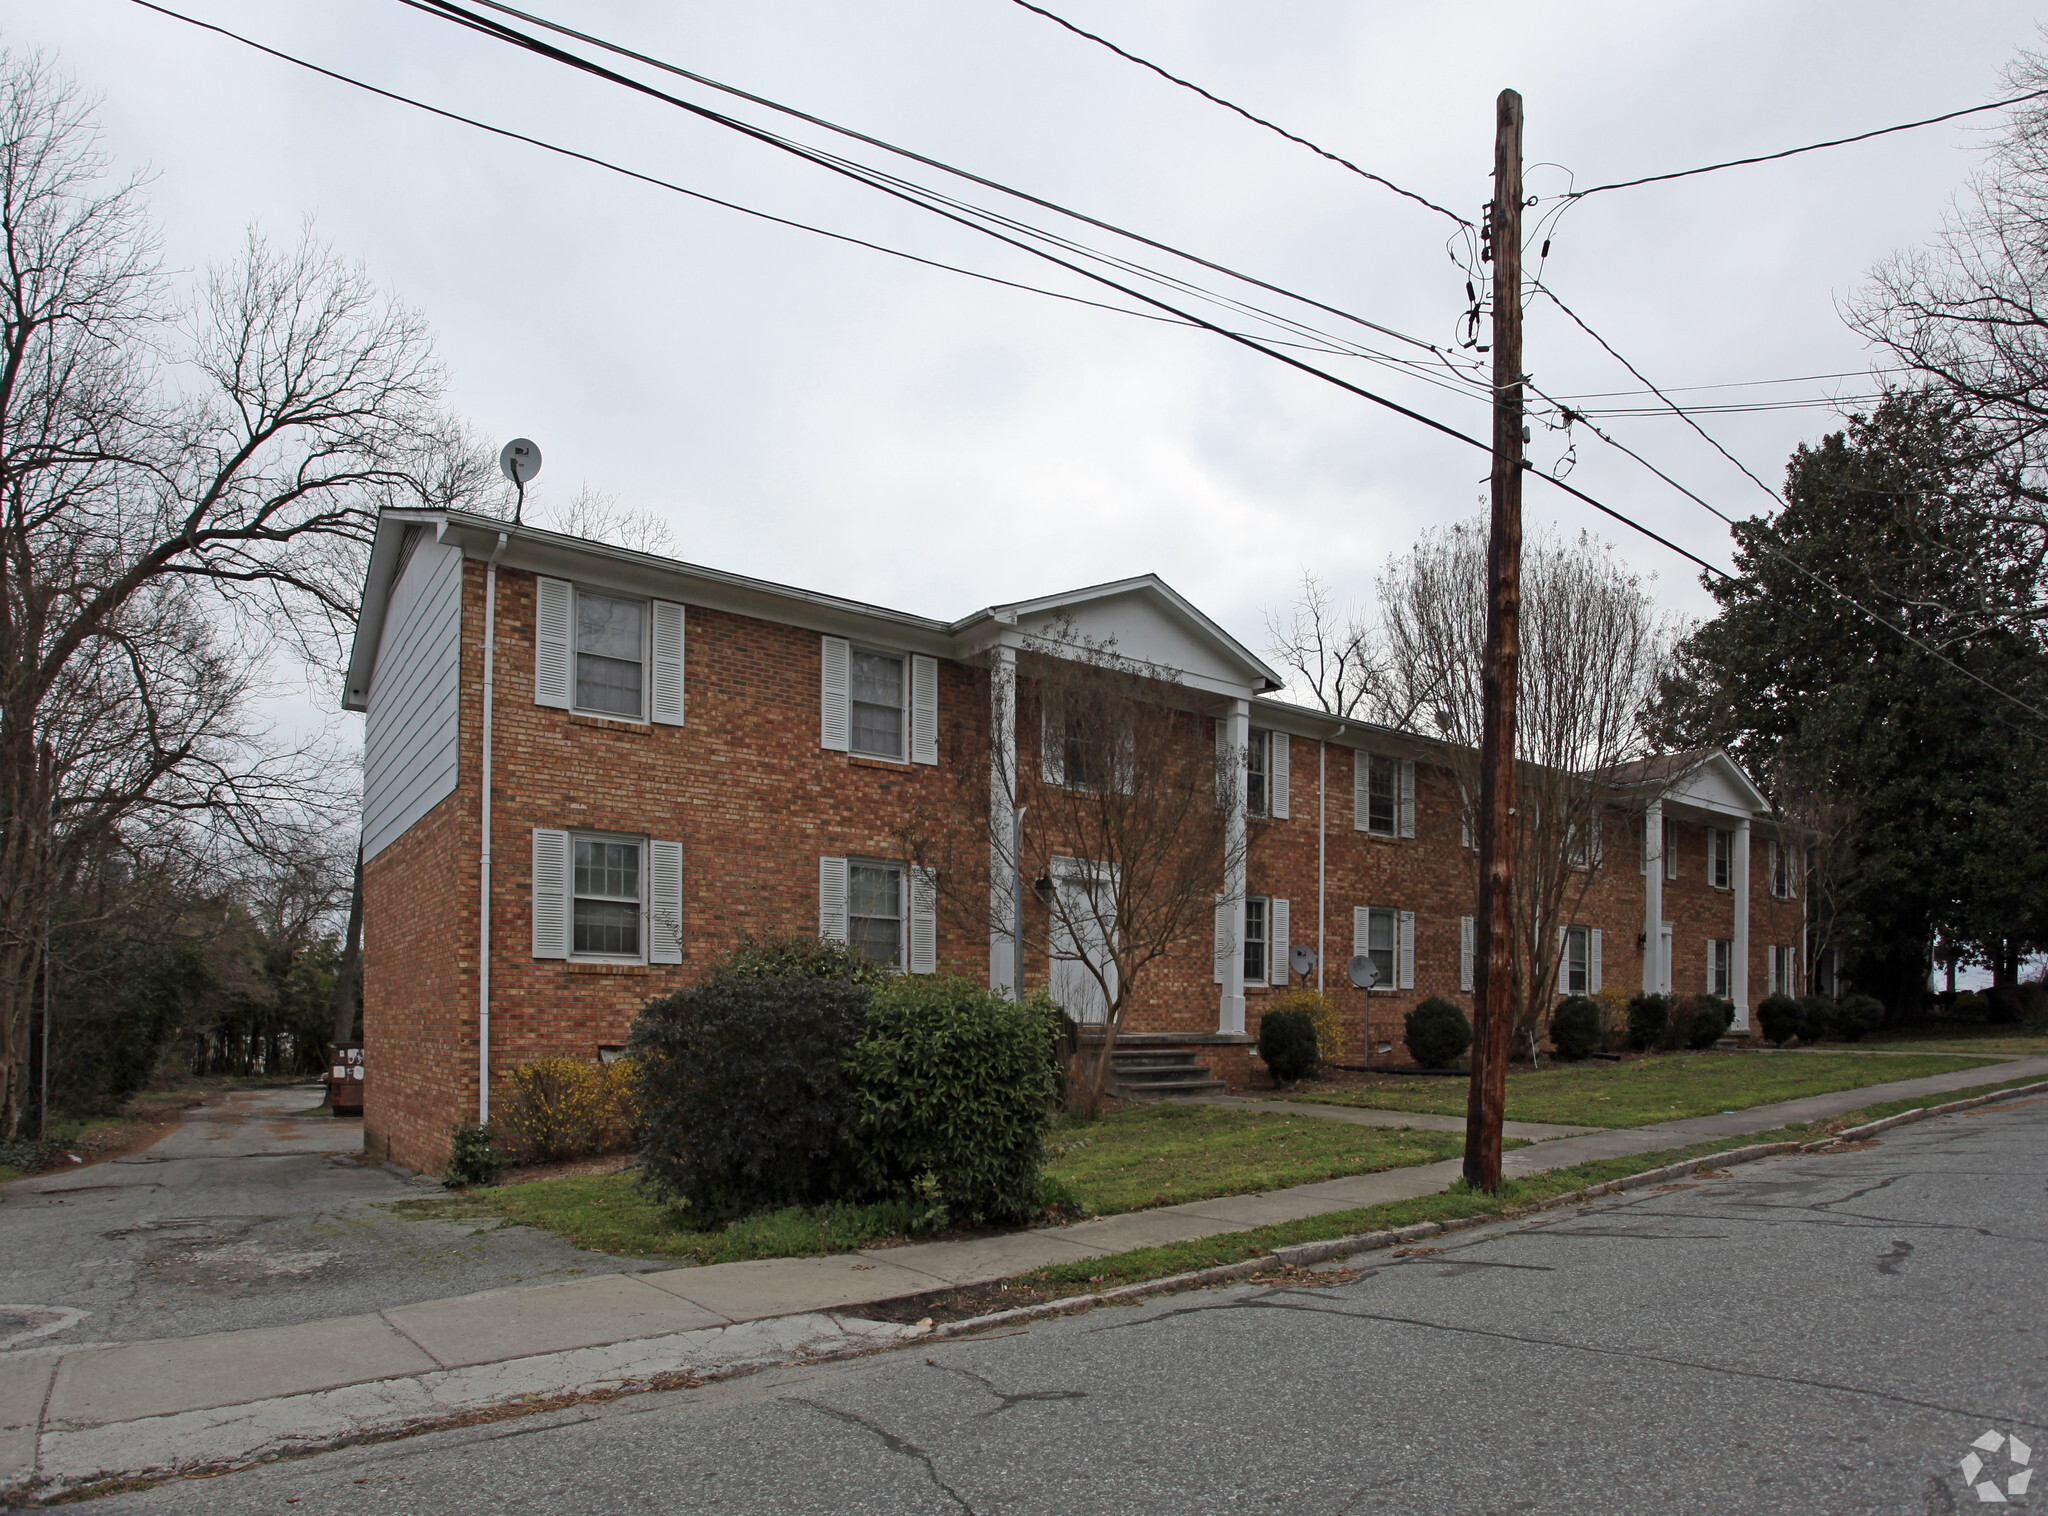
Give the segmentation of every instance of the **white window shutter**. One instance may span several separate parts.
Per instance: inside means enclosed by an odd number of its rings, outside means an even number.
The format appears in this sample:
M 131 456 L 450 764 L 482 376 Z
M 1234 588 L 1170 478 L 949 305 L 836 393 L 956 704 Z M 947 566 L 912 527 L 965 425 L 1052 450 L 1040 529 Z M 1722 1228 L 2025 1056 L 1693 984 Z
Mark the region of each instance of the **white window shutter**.
M 648 961 L 657 964 L 679 964 L 682 960 L 683 851 L 680 842 L 653 840 L 649 843 L 649 929 Z
M 1363 956 L 1368 952 L 1370 937 L 1369 925 L 1370 909 L 1365 907 L 1356 907 L 1353 911 L 1353 956 Z
M 1602 945 L 1602 930 L 1596 928 L 1589 931 L 1589 994 L 1599 994 L 1603 982 Z
M 1717 940 L 1709 939 L 1706 946 L 1707 956 L 1707 973 L 1705 987 L 1707 993 L 1715 993 L 1715 976 Z
M 570 842 L 567 830 L 534 828 L 532 846 L 532 956 L 537 959 L 567 959 L 570 945 Z
M 834 751 L 850 751 L 850 645 L 846 639 L 825 635 L 822 639 L 822 673 L 821 748 Z
M 651 720 L 659 724 L 683 726 L 685 714 L 685 611 L 682 605 L 655 600 L 652 605 L 652 639 Z
M 1675 845 L 1676 839 L 1675 823 L 1667 818 L 1663 823 L 1661 843 L 1665 865 L 1665 876 L 1668 881 L 1678 878 L 1678 852 Z
M 1647 878 L 1649 853 L 1649 830 L 1647 813 L 1639 821 L 1638 829 L 1639 837 L 1639 873 Z
M 1461 938 L 1460 955 L 1460 990 L 1469 993 L 1475 989 L 1475 956 L 1476 946 L 1475 917 L 1467 915 L 1460 918 Z
M 930 868 L 912 867 L 910 871 L 910 895 L 909 972 L 916 974 L 931 974 L 937 972 L 937 899 L 936 872 Z
M 1052 719 L 1049 712 L 1041 710 L 1041 721 L 1040 768 L 1042 781 L 1051 785 L 1064 785 L 1064 746 L 1055 729 L 1057 725 Z
M 1215 898 L 1214 957 L 1214 982 L 1220 984 L 1227 982 L 1231 954 L 1238 951 L 1235 926 L 1235 912 L 1230 902 L 1220 895 Z
M 848 941 L 848 865 L 846 857 L 820 857 L 819 862 L 819 936 L 821 940 L 845 945 Z
M 1401 911 L 1398 920 L 1397 976 L 1399 988 L 1405 990 L 1413 989 L 1415 976 L 1415 913 L 1411 911 Z
M 1415 766 L 1412 760 L 1402 760 L 1399 769 L 1399 833 L 1401 837 L 1412 839 L 1415 835 Z
M 1290 982 L 1289 958 L 1290 908 L 1288 899 L 1271 898 L 1268 907 L 1268 983 L 1285 988 Z
M 536 582 L 535 704 L 568 710 L 572 702 L 573 641 L 572 637 L 573 589 L 569 582 L 540 576 Z
M 1269 814 L 1276 819 L 1289 819 L 1289 735 L 1282 732 L 1272 732 L 1269 736 L 1268 774 Z
M 1461 846 L 1470 850 L 1474 845 L 1474 835 L 1472 827 L 1474 815 L 1470 792 L 1462 782 L 1459 786 L 1460 825 Z
M 1215 733 L 1217 804 L 1220 809 L 1229 810 L 1234 794 L 1234 773 L 1230 760 L 1231 752 L 1230 723 L 1227 719 L 1219 718 L 1214 721 Z
M 911 759 L 915 763 L 936 765 L 938 761 L 938 663 L 935 658 L 914 654 L 911 659 L 912 708 L 911 713 Z
M 1354 830 L 1365 831 L 1369 829 L 1369 816 L 1372 755 L 1362 750 L 1353 750 L 1354 786 Z
M 1785 874 L 1788 898 L 1797 898 L 1799 893 L 1799 874 L 1802 855 L 1799 851 L 1788 848 Z

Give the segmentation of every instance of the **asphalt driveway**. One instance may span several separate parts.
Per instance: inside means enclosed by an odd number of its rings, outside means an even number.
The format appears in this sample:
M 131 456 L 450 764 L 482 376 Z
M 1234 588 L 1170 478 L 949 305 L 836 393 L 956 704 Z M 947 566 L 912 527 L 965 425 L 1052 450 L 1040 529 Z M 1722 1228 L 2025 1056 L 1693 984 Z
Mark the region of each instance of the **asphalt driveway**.
M 514 1284 L 636 1269 L 647 1265 L 580 1251 L 528 1228 L 481 1229 L 475 1224 L 400 1219 L 381 1203 L 441 1192 L 438 1183 L 369 1161 L 362 1152 L 362 1123 L 325 1114 L 319 1085 L 225 1092 L 188 1114 L 183 1124 L 144 1151 L 66 1173 L 45 1174 L 0 1185 L 0 1351 L 177 1336 L 315 1320 Z

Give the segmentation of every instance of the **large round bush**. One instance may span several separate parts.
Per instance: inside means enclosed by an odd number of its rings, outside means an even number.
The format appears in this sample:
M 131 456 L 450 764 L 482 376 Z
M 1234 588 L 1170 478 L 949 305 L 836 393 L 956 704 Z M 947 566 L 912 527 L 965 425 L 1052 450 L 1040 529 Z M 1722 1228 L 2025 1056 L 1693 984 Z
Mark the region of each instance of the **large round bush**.
M 1425 1068 L 1449 1068 L 1471 1047 L 1473 1030 L 1462 1008 L 1447 1000 L 1433 996 L 1423 1001 L 1405 1017 L 1405 1038 L 1410 1054 L 1418 1066 Z
M 748 978 L 723 974 L 648 1004 L 634 1025 L 628 1044 L 635 1071 L 644 1179 L 658 1196 L 684 1208 L 689 1225 L 704 1226 L 746 1214 L 841 1198 L 852 1186 L 850 1140 L 856 1102 L 844 1064 L 858 1037 L 869 996 L 867 985 L 848 979 L 793 977 Z
M 1551 1017 L 1549 1033 L 1553 1048 L 1560 1059 L 1567 1061 L 1581 1061 L 1589 1057 L 1597 1048 L 1601 1038 L 1601 1022 L 1600 1007 L 1590 997 L 1572 996 L 1561 1002 Z
M 1018 1004 L 958 977 L 918 976 L 894 979 L 875 990 L 845 1065 L 854 1092 L 853 1151 L 862 1189 L 868 1197 L 929 1200 L 943 1205 L 954 1220 L 1011 1222 L 1025 1219 L 1037 1209 L 1044 1139 L 1058 1096 L 1056 1052 L 1062 1029 L 1061 1015 L 1042 993 Z
M 1759 1031 L 1763 1038 L 1774 1045 L 1781 1046 L 1800 1034 L 1804 1019 L 1799 1002 L 1782 991 L 1766 997 L 1758 1006 L 1756 1018 Z
M 1308 1012 L 1298 1009 L 1268 1010 L 1261 1018 L 1258 1037 L 1258 1052 L 1278 1086 L 1294 1083 L 1314 1069 L 1319 1060 L 1319 1042 L 1315 1025 Z
M 1731 1002 L 1712 995 L 1703 994 L 1692 998 L 1685 1033 L 1686 1045 L 1693 1050 L 1705 1050 L 1713 1047 L 1718 1040 L 1728 1032 L 1734 1017 L 1734 1008 Z
M 1836 1005 L 1834 1019 L 1836 1035 L 1845 1042 L 1854 1042 L 1881 1027 L 1885 1018 L 1885 1007 L 1878 998 L 1865 994 L 1853 994 L 1846 997 Z
M 1798 998 L 1800 1018 L 1799 1036 L 1802 1043 L 1810 1045 L 1826 1040 L 1836 1035 L 1837 1002 L 1823 995 L 1809 994 Z
M 1656 1046 L 1664 1039 L 1670 1022 L 1671 1002 L 1668 996 L 1651 993 L 1640 993 L 1630 999 L 1627 1009 L 1628 1024 L 1627 1044 L 1631 1051 L 1647 1051 Z

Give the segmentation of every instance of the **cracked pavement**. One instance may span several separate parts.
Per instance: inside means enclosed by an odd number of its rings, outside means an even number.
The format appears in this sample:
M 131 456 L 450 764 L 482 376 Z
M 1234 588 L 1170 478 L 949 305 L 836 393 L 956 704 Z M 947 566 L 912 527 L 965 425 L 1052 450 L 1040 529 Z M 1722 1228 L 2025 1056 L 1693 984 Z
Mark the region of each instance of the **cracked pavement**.
M 148 1149 L 67 1173 L 47 1173 L 0 1186 L 0 1353 L 300 1323 L 504 1286 L 657 1266 L 586 1252 L 527 1228 L 489 1229 L 472 1222 L 433 1222 L 395 1216 L 381 1203 L 441 1193 L 439 1185 L 363 1160 L 361 1122 L 328 1116 L 319 1085 L 232 1091 L 213 1097 Z
M 774 1368 L 744 1379 L 357 1448 L 107 1499 L 100 1508 L 119 1512 L 491 1512 L 539 1506 L 587 1512 L 1018 1513 L 1281 1511 L 1293 1513 L 1941 1513 L 1979 1507 L 1959 1467 L 1974 1440 L 1993 1430 L 2048 1448 L 2048 1194 L 2048 1097 L 1901 1127 L 1854 1151 L 1784 1157 L 1445 1238 L 1441 1249 L 1362 1255 L 1332 1285 L 1212 1289 L 829 1365 Z

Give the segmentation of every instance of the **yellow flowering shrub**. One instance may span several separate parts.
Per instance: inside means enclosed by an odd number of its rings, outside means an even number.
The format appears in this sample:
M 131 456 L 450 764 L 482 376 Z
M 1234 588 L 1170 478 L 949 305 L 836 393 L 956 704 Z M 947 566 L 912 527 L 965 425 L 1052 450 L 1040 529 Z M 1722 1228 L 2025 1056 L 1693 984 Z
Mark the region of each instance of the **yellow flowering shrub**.
M 1316 1031 L 1319 1061 L 1323 1064 L 1332 1066 L 1342 1060 L 1342 1031 L 1340 1014 L 1336 1005 L 1320 993 L 1304 987 L 1289 990 L 1275 997 L 1267 1007 L 1267 1014 L 1279 1011 L 1301 1011 L 1308 1015 Z
M 631 1064 L 624 1059 L 605 1066 L 562 1054 L 534 1059 L 512 1071 L 492 1122 L 502 1152 L 516 1164 L 548 1163 L 620 1150 L 630 1144 L 634 1113 Z

